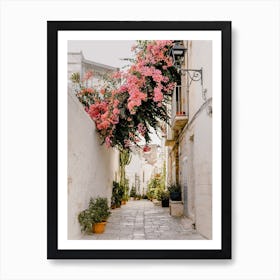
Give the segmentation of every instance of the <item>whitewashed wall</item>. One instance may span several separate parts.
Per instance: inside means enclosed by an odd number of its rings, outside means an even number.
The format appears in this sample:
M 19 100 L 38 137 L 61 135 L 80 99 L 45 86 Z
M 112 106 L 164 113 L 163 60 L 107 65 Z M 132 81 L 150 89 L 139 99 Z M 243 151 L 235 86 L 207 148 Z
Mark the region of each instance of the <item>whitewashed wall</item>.
M 110 202 L 112 187 L 112 182 L 117 175 L 118 169 L 118 152 L 113 149 L 107 149 L 104 145 L 100 146 L 100 141 L 95 129 L 95 124 L 89 117 L 76 97 L 69 90 L 68 95 L 68 239 L 79 239 L 81 236 L 80 226 L 77 219 L 78 213 L 87 207 L 90 197 L 97 197 L 95 196 L 107 197 Z
M 207 114 L 212 103 L 210 100 L 207 106 L 202 105 L 212 97 L 212 41 L 201 41 L 197 40 L 188 42 L 188 57 L 186 57 L 186 64 L 184 67 L 191 69 L 199 69 L 203 68 L 203 87 L 200 81 L 194 82 L 190 85 L 189 94 L 189 123 L 187 127 L 183 132 L 179 142 L 179 175 L 180 181 L 184 189 L 183 196 L 185 204 L 185 214 L 193 220 L 199 233 L 210 239 L 212 238 L 212 119 L 211 114 Z M 185 78 L 182 83 L 186 83 Z
M 195 195 L 194 193 L 195 201 L 196 226 L 199 232 L 211 240 L 212 236 L 212 118 L 208 113 L 209 106 L 205 106 L 201 111 L 197 118 L 195 120 L 193 126 L 194 137 L 193 144 L 193 155 L 195 175 Z M 195 103 L 189 105 L 195 107 L 195 111 L 202 106 L 202 105 L 208 98 L 212 97 L 212 41 L 192 41 L 192 54 L 190 64 L 191 68 L 195 69 L 203 67 L 203 89 L 198 81 L 190 89 L 190 94 L 195 95 Z M 205 90 L 204 100 L 203 95 L 202 90 Z
M 130 163 L 126 167 L 126 176 L 129 180 L 129 188 L 131 189 L 133 184 L 134 186 L 135 184 L 135 173 L 138 177 L 139 175 L 140 182 L 140 186 L 139 193 L 142 194 L 146 193 L 147 189 L 147 186 L 153 172 L 154 168 L 152 165 L 146 163 L 139 153 L 135 152 L 134 154 L 132 151 L 131 155 L 132 157 Z M 143 173 L 144 175 L 144 181 L 143 178 Z

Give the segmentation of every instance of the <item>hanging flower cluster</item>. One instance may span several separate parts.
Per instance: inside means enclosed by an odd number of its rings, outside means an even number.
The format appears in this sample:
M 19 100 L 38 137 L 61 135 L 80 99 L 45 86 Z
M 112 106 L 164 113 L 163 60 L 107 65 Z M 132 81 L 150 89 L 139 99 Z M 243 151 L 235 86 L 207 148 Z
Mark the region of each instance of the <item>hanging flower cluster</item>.
M 76 95 L 85 107 L 85 109 L 96 124 L 96 128 L 103 142 L 108 147 L 117 147 L 120 149 L 128 149 L 133 145 L 137 145 L 142 136 L 145 139 L 146 143 L 150 143 L 150 133 L 152 127 L 156 131 L 162 121 L 166 122 L 169 118 L 167 110 L 167 104 L 171 101 L 172 92 L 176 83 L 180 78 L 175 68 L 172 64 L 172 60 L 169 54 L 170 50 L 173 45 L 173 41 L 137 41 L 137 43 L 133 48 L 135 56 L 128 70 L 121 72 L 117 72 L 105 77 L 101 85 L 97 85 L 93 88 L 87 86 L 89 80 L 93 78 L 93 73 L 86 73 L 82 83 L 76 73 L 72 75 L 72 81 L 79 85 L 76 89 Z

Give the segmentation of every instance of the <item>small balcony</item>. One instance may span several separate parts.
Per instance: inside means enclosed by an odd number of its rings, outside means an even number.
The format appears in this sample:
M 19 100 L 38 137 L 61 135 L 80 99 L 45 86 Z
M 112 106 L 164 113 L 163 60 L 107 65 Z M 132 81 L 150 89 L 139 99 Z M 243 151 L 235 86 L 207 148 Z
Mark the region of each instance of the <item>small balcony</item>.
M 180 131 L 187 123 L 188 122 L 188 118 L 187 93 L 186 86 L 176 86 L 173 92 L 172 100 L 171 117 L 171 124 L 172 130 L 176 131 Z

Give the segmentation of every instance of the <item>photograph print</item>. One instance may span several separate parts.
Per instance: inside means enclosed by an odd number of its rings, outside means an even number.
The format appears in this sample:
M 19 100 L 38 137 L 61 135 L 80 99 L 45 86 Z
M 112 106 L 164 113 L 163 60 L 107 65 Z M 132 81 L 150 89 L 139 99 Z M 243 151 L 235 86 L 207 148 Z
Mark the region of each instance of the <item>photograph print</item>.
M 49 171 L 56 167 L 57 177 L 48 181 L 48 258 L 231 258 L 230 161 L 230 22 L 180 22 L 158 24 L 135 22 L 100 23 L 90 22 L 48 22 L 48 61 L 57 52 L 57 71 L 52 72 L 48 67 L 48 86 L 56 91 L 57 119 L 49 119 L 49 135 L 56 143 L 57 148 L 49 146 Z M 48 111 L 55 101 L 53 95 L 48 97 Z M 130 25 L 135 32 L 127 31 L 125 27 Z M 49 41 L 57 34 L 57 42 Z M 56 134 L 53 129 L 56 125 L 58 129 Z M 50 161 L 57 161 L 53 166 Z M 226 131 L 225 124 L 229 125 Z

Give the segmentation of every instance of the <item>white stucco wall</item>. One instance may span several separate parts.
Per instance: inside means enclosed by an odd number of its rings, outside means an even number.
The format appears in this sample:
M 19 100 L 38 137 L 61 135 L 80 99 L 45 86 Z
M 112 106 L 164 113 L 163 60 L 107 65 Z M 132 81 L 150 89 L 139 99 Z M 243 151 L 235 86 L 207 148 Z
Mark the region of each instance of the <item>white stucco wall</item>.
M 194 180 L 195 185 L 194 190 L 196 226 L 198 231 L 205 236 L 210 239 L 212 238 L 212 117 L 207 112 L 208 106 L 206 106 L 198 115 L 196 119 L 193 122 L 193 152 Z M 192 44 L 190 48 L 191 54 L 190 56 L 189 67 L 193 69 L 198 69 L 203 68 L 203 88 L 199 82 L 194 83 L 190 88 L 190 121 L 193 117 L 193 116 L 206 100 L 208 98 L 212 97 L 212 41 L 192 41 Z
M 190 69 L 199 69 L 203 68 L 203 85 L 199 82 L 194 82 L 190 85 L 188 102 L 189 122 L 186 129 L 183 130 L 179 139 L 179 180 L 183 188 L 184 212 L 187 216 L 193 220 L 199 233 L 210 239 L 212 238 L 212 117 L 208 113 L 208 107 L 213 105 L 211 100 L 206 107 L 202 107 L 203 103 L 212 96 L 212 41 L 188 41 L 188 53 L 186 58 L 184 67 Z M 182 80 L 183 85 L 186 83 L 186 75 Z
M 80 226 L 77 219 L 78 214 L 87 207 L 90 197 L 107 197 L 110 202 L 112 187 L 112 182 L 117 175 L 118 169 L 118 152 L 113 149 L 107 149 L 103 144 L 101 147 L 98 135 L 95 129 L 95 124 L 89 117 L 74 94 L 68 91 L 68 239 L 79 239 L 81 236 Z
M 196 226 L 199 232 L 208 238 L 212 238 L 212 124 L 212 120 L 207 114 L 205 109 L 200 115 L 195 125 L 194 132 L 194 156 L 195 178 L 195 194 L 196 216 Z

